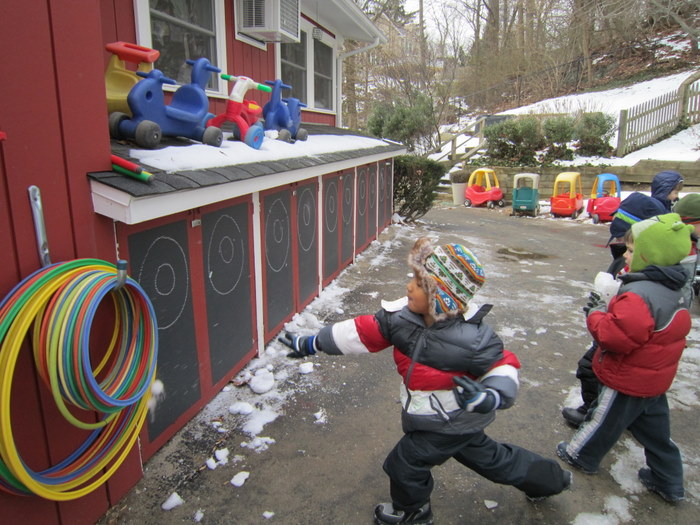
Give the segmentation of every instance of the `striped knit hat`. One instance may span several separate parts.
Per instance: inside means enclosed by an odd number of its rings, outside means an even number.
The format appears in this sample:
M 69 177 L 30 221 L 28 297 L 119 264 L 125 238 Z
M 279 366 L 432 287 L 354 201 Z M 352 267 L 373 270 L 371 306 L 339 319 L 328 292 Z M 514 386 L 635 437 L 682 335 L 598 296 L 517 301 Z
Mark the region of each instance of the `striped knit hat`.
M 434 297 L 435 301 L 431 305 L 431 313 L 436 320 L 441 320 L 464 313 L 467 309 L 468 303 L 485 282 L 485 276 L 483 268 L 475 255 L 463 245 L 451 243 L 443 246 L 433 247 L 429 239 L 424 237 L 417 240 L 410 253 L 408 262 L 429 297 Z

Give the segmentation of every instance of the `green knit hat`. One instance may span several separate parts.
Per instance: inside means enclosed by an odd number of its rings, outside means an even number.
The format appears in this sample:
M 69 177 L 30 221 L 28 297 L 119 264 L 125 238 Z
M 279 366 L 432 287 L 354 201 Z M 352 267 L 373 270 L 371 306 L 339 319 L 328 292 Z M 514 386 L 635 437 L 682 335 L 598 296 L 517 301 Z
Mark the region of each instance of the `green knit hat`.
M 646 219 L 631 226 L 634 246 L 630 270 L 634 272 L 639 271 L 651 265 L 662 266 L 671 266 L 677 264 L 690 253 L 691 247 L 690 234 L 693 230 L 693 226 L 684 224 L 677 213 L 670 213 Z
M 673 212 L 679 214 L 684 223 L 693 223 L 700 222 L 700 194 L 696 193 L 689 193 L 682 198 L 673 206 Z

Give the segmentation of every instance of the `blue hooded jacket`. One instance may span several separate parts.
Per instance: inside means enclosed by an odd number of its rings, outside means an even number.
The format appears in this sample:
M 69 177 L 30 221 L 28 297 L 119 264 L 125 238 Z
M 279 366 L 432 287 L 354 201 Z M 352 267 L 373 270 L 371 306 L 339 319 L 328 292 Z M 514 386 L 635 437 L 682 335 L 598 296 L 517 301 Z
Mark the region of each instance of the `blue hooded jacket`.
M 610 225 L 610 231 L 611 237 L 609 243 L 612 239 L 622 237 L 633 223 L 650 218 L 654 216 L 671 212 L 672 203 L 667 197 L 678 184 L 683 182 L 683 178 L 677 171 L 666 170 L 656 174 L 652 180 L 651 189 L 651 197 L 638 192 L 632 193 L 622 201 Z
M 656 174 L 652 181 L 651 188 L 651 196 L 661 202 L 664 206 L 667 212 L 671 212 L 672 203 L 668 198 L 668 196 L 677 185 L 684 182 L 682 176 L 677 171 L 667 170 Z

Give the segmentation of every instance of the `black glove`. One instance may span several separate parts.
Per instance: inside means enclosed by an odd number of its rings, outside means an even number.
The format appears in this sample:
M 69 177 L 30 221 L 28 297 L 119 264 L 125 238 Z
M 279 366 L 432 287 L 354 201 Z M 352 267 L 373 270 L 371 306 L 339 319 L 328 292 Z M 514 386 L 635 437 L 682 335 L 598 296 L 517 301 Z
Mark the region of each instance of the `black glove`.
M 279 341 L 292 349 L 292 352 L 288 353 L 286 357 L 297 358 L 302 358 L 306 356 L 315 354 L 316 351 L 314 343 L 317 336 L 300 336 L 284 332 L 284 334 L 278 338 Z
M 587 318 L 591 312 L 596 311 L 606 311 L 606 302 L 598 292 L 592 291 L 589 296 L 588 300 L 587 305 L 582 308 Z
M 466 376 L 459 377 L 455 376 L 453 380 L 457 387 L 453 388 L 454 395 L 460 407 L 469 412 L 486 413 L 490 412 L 496 409 L 500 406 L 500 395 L 495 390 L 484 387 L 481 383 L 477 382 Z

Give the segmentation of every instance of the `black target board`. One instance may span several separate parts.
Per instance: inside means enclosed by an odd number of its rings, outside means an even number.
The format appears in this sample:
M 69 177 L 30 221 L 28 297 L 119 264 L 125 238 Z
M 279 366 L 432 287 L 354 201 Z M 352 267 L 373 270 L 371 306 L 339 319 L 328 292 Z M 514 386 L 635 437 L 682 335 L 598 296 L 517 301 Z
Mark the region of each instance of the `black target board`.
M 207 323 L 212 379 L 212 383 L 216 383 L 235 367 L 252 349 L 254 344 L 253 325 L 254 303 L 252 299 L 251 273 L 250 268 L 251 246 L 249 230 L 250 205 L 247 201 L 242 203 L 202 215 L 203 255 L 204 283 L 207 311 Z
M 391 222 L 393 198 L 392 183 L 392 176 L 391 161 L 383 161 L 379 163 L 378 186 L 378 213 L 379 229 L 383 228 Z
M 322 208 L 323 212 L 322 218 L 323 228 L 323 277 L 324 283 L 333 277 L 340 268 L 339 252 L 341 207 L 340 176 L 336 175 L 324 179 L 323 184 L 323 204 Z
M 377 228 L 377 195 L 378 191 L 377 186 L 377 168 L 376 164 L 371 164 L 368 169 L 368 197 L 367 208 L 368 212 L 367 219 L 367 240 L 369 241 L 376 238 Z
M 129 235 L 128 242 L 132 277 L 139 282 L 153 303 L 158 325 L 159 349 L 157 364 L 157 376 L 164 384 L 165 395 L 159 402 L 153 416 L 148 418 L 148 438 L 152 441 L 171 425 L 183 413 L 200 399 L 200 389 L 199 368 L 194 327 L 189 254 L 186 221 L 182 220 Z
M 287 189 L 265 195 L 262 200 L 262 212 L 263 262 L 265 297 L 264 308 L 266 315 L 265 328 L 268 336 L 274 335 L 288 315 L 294 311 L 294 304 L 293 285 L 294 281 L 293 268 L 293 251 L 291 221 L 291 213 L 292 189 Z
M 366 165 L 357 169 L 357 175 L 356 190 L 357 194 L 356 199 L 356 217 L 355 240 L 355 248 L 357 252 L 365 245 L 367 238 L 368 214 L 369 180 L 369 171 Z
M 341 186 L 341 217 L 342 221 L 341 228 L 341 267 L 347 265 L 352 259 L 354 252 L 354 245 L 353 241 L 354 229 L 355 184 L 355 175 L 351 172 L 347 172 L 342 175 Z
M 299 185 L 296 190 L 296 217 L 298 270 L 300 307 L 306 304 L 318 293 L 319 278 L 318 264 L 318 186 L 315 180 L 309 183 Z

